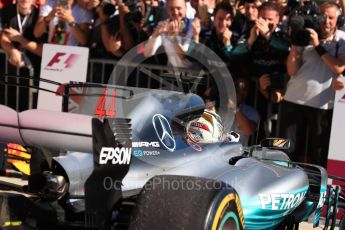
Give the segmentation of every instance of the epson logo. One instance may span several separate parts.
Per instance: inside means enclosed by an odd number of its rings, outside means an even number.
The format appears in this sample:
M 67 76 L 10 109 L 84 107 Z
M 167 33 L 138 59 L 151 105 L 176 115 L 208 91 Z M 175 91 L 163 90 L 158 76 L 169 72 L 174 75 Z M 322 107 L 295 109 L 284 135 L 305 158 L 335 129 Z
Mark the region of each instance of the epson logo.
M 261 203 L 261 207 L 262 209 L 275 210 L 285 210 L 294 208 L 298 206 L 303 200 L 305 196 L 306 192 L 301 192 L 303 193 L 291 194 L 258 194 Z
M 159 142 L 132 142 L 132 147 L 153 147 L 158 148 L 160 147 Z
M 99 164 L 107 164 L 109 160 L 114 165 L 116 164 L 121 165 L 125 164 L 129 165 L 130 164 L 131 156 L 131 148 L 123 148 L 115 147 L 117 148 L 107 147 L 103 147 L 100 153 L 99 162 Z

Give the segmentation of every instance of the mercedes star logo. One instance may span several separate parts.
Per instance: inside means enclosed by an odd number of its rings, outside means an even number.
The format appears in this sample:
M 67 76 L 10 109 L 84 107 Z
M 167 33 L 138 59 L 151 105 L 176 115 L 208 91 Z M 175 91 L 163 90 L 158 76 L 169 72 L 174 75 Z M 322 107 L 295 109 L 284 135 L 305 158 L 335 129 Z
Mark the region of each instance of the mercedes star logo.
M 164 147 L 168 150 L 172 152 L 175 150 L 176 146 L 176 142 L 173 135 L 170 125 L 168 121 L 164 116 L 160 114 L 157 114 L 153 116 L 152 121 L 157 136 Z

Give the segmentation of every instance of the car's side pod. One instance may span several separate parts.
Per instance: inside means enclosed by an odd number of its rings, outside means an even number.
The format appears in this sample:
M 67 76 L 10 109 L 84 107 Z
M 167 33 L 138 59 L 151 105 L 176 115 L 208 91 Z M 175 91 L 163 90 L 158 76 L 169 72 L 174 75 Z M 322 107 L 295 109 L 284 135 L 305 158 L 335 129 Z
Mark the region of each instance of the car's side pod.
M 314 229 L 319 225 L 319 221 L 321 216 L 322 209 L 324 206 L 327 199 L 326 197 L 327 189 L 327 177 L 328 179 L 327 171 L 323 167 L 311 164 L 296 162 L 289 162 L 290 165 L 294 167 L 298 167 L 302 169 L 307 174 L 309 181 L 309 188 L 304 201 L 292 214 L 295 218 L 295 222 L 300 222 L 304 220 L 309 217 L 314 212 L 313 224 Z
M 112 211 L 121 201 L 122 195 L 121 187 L 123 178 L 125 177 L 129 169 L 130 164 L 125 164 L 117 163 L 112 160 L 118 152 L 108 152 L 104 155 L 104 149 L 112 149 L 116 150 L 129 149 L 130 153 L 131 143 L 131 128 L 130 119 L 114 119 L 101 121 L 96 118 L 92 120 L 92 124 L 94 164 L 94 169 L 92 173 L 85 183 L 85 206 L 86 210 L 85 215 L 85 226 L 92 228 L 102 229 L 106 226 L 110 226 L 110 219 Z M 104 183 L 111 183 L 111 188 Z

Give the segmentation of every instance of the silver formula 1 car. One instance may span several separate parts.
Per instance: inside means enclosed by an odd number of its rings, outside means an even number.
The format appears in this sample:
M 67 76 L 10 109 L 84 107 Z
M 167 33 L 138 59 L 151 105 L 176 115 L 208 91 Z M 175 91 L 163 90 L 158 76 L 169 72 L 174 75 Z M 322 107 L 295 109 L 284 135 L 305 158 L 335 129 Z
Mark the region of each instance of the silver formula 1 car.
M 20 186 L 0 181 L 1 189 L 15 189 L 22 193 L 0 192 L 0 223 L 3 228 L 12 228 L 19 225 L 31 229 L 210 229 L 298 229 L 300 222 L 312 219 L 314 227 L 318 227 L 323 207 L 325 218 L 324 228 L 334 229 L 337 223 L 336 219 L 339 208 L 343 208 L 343 197 L 340 187 L 327 186 L 327 171 L 320 166 L 291 162 L 284 150 L 289 148 L 289 140 L 277 138 L 265 139 L 258 145 L 246 147 L 235 141 L 239 136 L 232 131 L 236 101 L 232 80 L 226 79 L 226 83 L 217 83 L 220 94 L 220 104 L 215 115 L 205 110 L 204 99 L 189 91 L 178 92 L 168 87 L 163 89 L 151 89 L 125 86 L 121 84 L 106 85 L 96 84 L 62 84 L 58 91 L 63 98 L 62 112 L 39 110 L 29 110 L 18 113 L 8 107 L 0 105 L 0 142 L 5 144 L 6 151 L 1 154 L 1 171 L 6 172 L 7 162 L 23 161 L 29 165 L 28 185 Z M 187 78 L 182 78 L 180 74 L 170 74 L 179 76 L 180 83 L 188 85 L 187 89 L 191 88 Z M 15 143 L 21 147 L 11 152 L 15 147 L 6 143 Z M 339 228 L 344 229 L 343 216 Z M 15 154 L 17 150 L 23 154 Z

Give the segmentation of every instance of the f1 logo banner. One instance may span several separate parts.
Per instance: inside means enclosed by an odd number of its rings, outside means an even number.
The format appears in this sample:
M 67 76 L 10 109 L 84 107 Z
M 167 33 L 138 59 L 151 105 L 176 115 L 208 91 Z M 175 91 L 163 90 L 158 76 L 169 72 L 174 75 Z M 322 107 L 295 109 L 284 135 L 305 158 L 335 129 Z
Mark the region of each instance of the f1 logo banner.
M 42 59 L 41 66 L 41 76 L 39 77 L 61 83 L 69 83 L 70 81 L 79 82 L 86 82 L 88 61 L 89 49 L 84 47 L 60 45 L 48 44 L 44 44 L 43 49 Z M 42 91 L 39 91 L 37 108 L 40 109 L 55 111 L 61 111 L 62 101 L 62 97 L 54 94 Z M 44 82 L 40 82 L 40 87 L 46 89 L 56 92 L 58 88 L 58 86 L 50 84 Z
M 337 176 L 341 177 L 345 177 L 345 156 L 344 143 L 344 139 L 345 121 L 344 123 L 345 115 L 345 89 L 342 89 L 335 92 L 334 106 L 332 122 L 331 134 L 329 148 L 328 161 L 327 165 L 328 173 Z M 343 76 L 341 81 L 345 82 L 345 78 Z
M 70 53 L 70 54 L 62 52 L 57 52 L 49 62 L 45 68 L 45 69 L 49 70 L 58 71 L 63 71 L 68 68 L 71 68 L 76 61 L 79 55 L 74 53 Z M 53 65 L 57 65 L 61 63 L 63 63 L 63 66 L 60 65 L 60 68 L 54 68 Z M 63 60 L 64 59 L 66 60 Z

